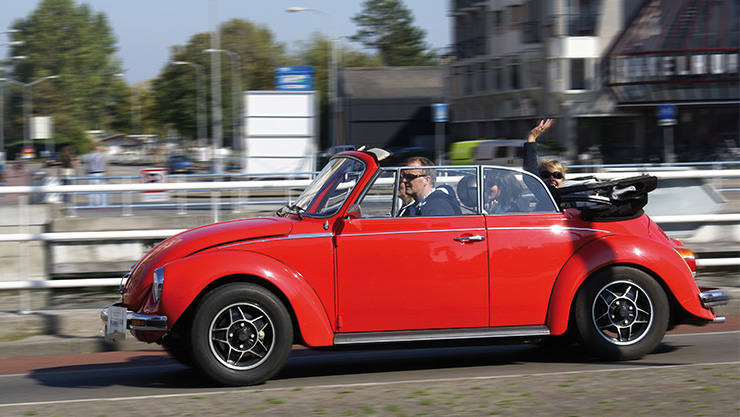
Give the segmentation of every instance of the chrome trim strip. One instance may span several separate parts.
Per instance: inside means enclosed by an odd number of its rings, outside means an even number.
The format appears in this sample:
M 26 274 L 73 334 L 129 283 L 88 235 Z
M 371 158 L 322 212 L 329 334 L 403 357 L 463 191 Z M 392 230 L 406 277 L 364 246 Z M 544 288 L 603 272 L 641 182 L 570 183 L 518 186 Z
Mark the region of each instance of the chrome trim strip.
M 312 238 L 327 237 L 331 237 L 333 234 L 330 232 L 322 232 L 320 233 L 312 233 L 302 234 L 290 235 L 286 238 L 289 239 L 299 239 Z
M 422 330 L 404 331 L 366 332 L 338 333 L 334 336 L 334 345 L 402 342 L 443 340 L 512 337 L 535 336 L 550 336 L 550 329 L 543 325 L 535 325 L 533 326 L 517 326 L 478 328 Z
M 261 243 L 271 241 L 295 239 L 319 238 L 322 237 L 332 237 L 334 233 L 328 232 L 324 233 L 320 233 L 302 234 L 283 236 L 278 236 L 265 238 L 236 243 L 228 245 L 221 246 L 221 248 L 228 248 L 256 243 Z
M 453 232 L 477 231 L 481 231 L 485 232 L 485 228 L 471 228 L 467 229 L 449 229 L 427 230 L 398 231 L 388 232 L 357 233 L 353 233 L 341 234 L 338 236 L 343 237 L 369 236 L 378 235 L 396 235 L 401 234 L 424 233 Z
M 712 307 L 717 306 L 724 305 L 728 303 L 730 298 L 729 294 L 726 290 L 720 289 L 714 289 L 712 290 L 704 291 L 699 294 L 700 301 L 704 307 Z
M 567 226 L 553 225 L 551 226 L 530 226 L 508 227 L 489 227 L 488 230 L 546 230 L 550 231 L 554 228 L 557 228 L 563 230 L 588 231 L 607 233 L 611 233 L 611 231 L 599 229 L 586 228 Z

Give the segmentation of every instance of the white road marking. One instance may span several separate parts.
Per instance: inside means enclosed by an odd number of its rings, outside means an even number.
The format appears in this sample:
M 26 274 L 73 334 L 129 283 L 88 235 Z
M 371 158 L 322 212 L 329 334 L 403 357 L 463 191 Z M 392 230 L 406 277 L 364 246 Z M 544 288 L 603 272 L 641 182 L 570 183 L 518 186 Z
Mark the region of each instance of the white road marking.
M 368 387 L 390 385 L 425 383 L 445 383 L 463 381 L 489 380 L 513 378 L 568 375 L 626 371 L 632 372 L 641 370 L 686 368 L 700 366 L 739 365 L 740 361 L 733 361 L 729 362 L 714 362 L 677 365 L 659 365 L 624 368 L 625 367 L 590 370 L 568 371 L 537 373 L 531 373 L 469 377 L 418 379 L 381 382 L 373 382 L 346 384 L 332 384 L 301 387 L 305 390 L 314 389 L 329 389 L 353 387 Z M 146 400 L 197 396 L 218 395 L 240 393 L 244 394 L 260 392 L 275 392 L 292 390 L 296 387 L 279 387 L 277 388 L 257 388 L 230 390 L 153 395 L 109 398 L 94 398 L 71 400 L 65 400 L 4 404 L 0 404 L 0 408 L 15 406 L 31 406 L 108 401 Z

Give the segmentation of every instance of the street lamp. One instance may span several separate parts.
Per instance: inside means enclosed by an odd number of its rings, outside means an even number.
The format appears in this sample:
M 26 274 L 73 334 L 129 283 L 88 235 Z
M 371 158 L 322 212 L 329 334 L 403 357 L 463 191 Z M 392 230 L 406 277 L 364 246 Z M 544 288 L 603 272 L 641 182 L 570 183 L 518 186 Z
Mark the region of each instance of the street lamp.
M 200 149 L 203 145 L 202 141 L 205 136 L 205 114 L 203 110 L 204 105 L 203 92 L 203 75 L 204 67 L 199 64 L 186 61 L 172 61 L 171 65 L 187 65 L 195 68 L 196 76 L 196 101 L 197 139 L 197 145 Z
M 19 86 L 23 88 L 24 98 L 24 118 L 25 122 L 24 127 L 24 147 L 30 146 L 30 119 L 32 115 L 32 87 L 37 84 L 46 80 L 59 78 L 59 75 L 52 75 L 40 78 L 29 83 L 25 83 L 8 78 L 0 78 L 0 81 L 8 82 Z M 49 145 L 47 142 L 47 151 Z
M 329 86 L 328 90 L 329 104 L 331 117 L 330 118 L 329 135 L 330 145 L 333 146 L 337 144 L 337 119 L 336 115 L 337 111 L 337 64 L 337 38 L 332 35 L 331 38 L 331 47 L 328 82 Z M 293 6 L 285 9 L 286 12 L 294 13 L 307 11 L 308 12 L 315 12 L 326 16 L 330 16 L 329 14 L 319 9 L 306 7 Z
M 221 49 L 214 49 L 210 48 L 203 51 L 205 53 L 225 53 L 229 55 L 231 61 L 232 83 L 232 121 L 233 125 L 232 130 L 232 142 L 234 145 L 236 150 L 242 150 L 242 138 L 241 125 L 240 121 L 242 116 L 240 103 L 241 79 L 241 64 L 239 54 L 232 51 Z M 244 158 L 240 158 L 243 166 Z
M 213 169 L 214 173 L 219 174 L 222 172 L 222 163 L 220 150 L 222 146 L 222 120 L 221 97 L 221 78 L 220 59 L 215 53 L 211 55 L 211 86 L 212 130 L 214 153 L 214 164 Z M 209 17 L 211 28 L 211 49 L 216 50 L 220 49 L 220 42 L 217 13 L 218 15 L 218 7 L 217 0 L 210 0 L 209 5 Z
M 0 83 L 0 164 L 4 163 L 6 159 L 5 143 L 4 132 L 4 85 Z M 9 58 L 12 60 L 23 60 L 27 59 L 27 56 L 14 56 Z M 5 32 L 10 32 L 9 30 Z

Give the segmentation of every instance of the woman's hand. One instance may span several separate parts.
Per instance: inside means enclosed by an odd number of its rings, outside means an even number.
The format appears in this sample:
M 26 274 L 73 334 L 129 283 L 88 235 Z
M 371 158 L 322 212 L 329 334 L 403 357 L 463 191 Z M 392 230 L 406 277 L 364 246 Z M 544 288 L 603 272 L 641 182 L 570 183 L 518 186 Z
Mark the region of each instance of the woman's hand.
M 537 138 L 543 133 L 547 131 L 551 126 L 555 119 L 545 119 L 540 121 L 538 125 L 530 131 L 527 138 L 527 142 L 536 142 Z

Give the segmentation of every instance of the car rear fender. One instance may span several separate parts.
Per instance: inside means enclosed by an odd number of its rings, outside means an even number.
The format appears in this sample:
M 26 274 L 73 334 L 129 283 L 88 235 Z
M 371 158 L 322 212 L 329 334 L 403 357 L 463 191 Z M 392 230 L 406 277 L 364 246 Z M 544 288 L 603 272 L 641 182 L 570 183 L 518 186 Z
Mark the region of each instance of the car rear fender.
M 649 239 L 632 236 L 612 235 L 591 241 L 578 250 L 566 263 L 558 275 L 551 294 L 547 318 L 547 325 L 553 335 L 563 334 L 567 329 L 572 304 L 579 288 L 586 279 L 600 269 L 613 265 L 632 265 L 654 276 L 682 307 L 691 314 L 703 319 L 713 320 L 715 316 L 713 312 L 702 306 L 699 297 L 699 290 L 685 262 L 673 249 L 666 245 Z
M 256 252 L 233 250 L 217 250 L 179 259 L 165 265 L 165 280 L 159 307 L 151 309 L 167 316 L 170 328 L 191 304 L 213 283 L 224 277 L 244 275 L 253 276 L 268 282 L 278 289 L 289 303 L 286 307 L 294 312 L 304 342 L 310 346 L 327 346 L 332 344 L 334 334 L 326 311 L 320 298 L 309 284 L 299 273 L 278 260 Z

